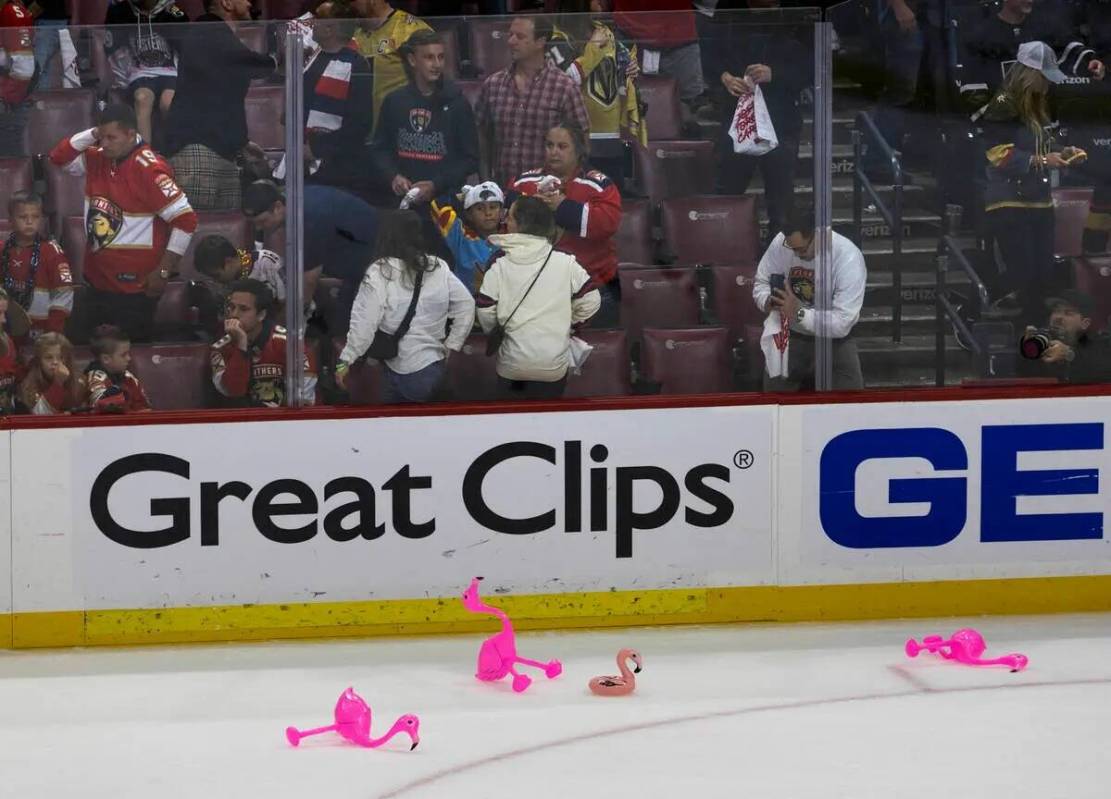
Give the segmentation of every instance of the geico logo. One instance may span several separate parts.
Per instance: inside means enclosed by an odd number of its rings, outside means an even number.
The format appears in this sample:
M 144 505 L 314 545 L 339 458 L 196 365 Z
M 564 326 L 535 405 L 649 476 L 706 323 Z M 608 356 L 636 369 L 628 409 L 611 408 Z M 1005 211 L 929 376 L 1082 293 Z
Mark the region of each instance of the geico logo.
M 691 158 L 697 156 L 694 150 L 672 150 L 656 149 L 655 154 L 658 159 L 668 159 Z
M 688 214 L 688 218 L 692 221 L 702 221 L 716 219 L 725 219 L 729 216 L 729 212 L 725 211 L 721 212 L 700 212 L 692 210 Z
M 612 468 L 615 503 L 613 525 L 616 537 L 616 558 L 631 558 L 633 532 L 657 529 L 669 523 L 678 512 L 682 501 L 679 479 L 664 468 L 656 466 L 633 466 Z M 496 467 L 530 457 L 559 466 L 557 448 L 540 442 L 522 441 L 499 445 L 480 455 L 468 469 L 463 481 L 463 498 L 468 514 L 480 525 L 496 532 L 515 535 L 529 535 L 552 529 L 556 525 L 557 515 L 555 508 L 547 508 L 530 517 L 512 518 L 498 513 L 490 504 L 499 493 L 497 481 L 491 481 L 489 491 L 483 491 L 487 478 Z M 686 506 L 683 514 L 687 524 L 704 528 L 720 527 L 733 518 L 733 501 L 723 492 L 707 484 L 710 480 L 730 481 L 730 469 L 720 464 L 707 463 L 692 467 L 681 479 L 687 493 L 712 508 L 706 512 Z M 583 442 L 567 440 L 563 447 L 563 472 L 564 532 L 575 533 L 582 532 L 583 496 Z M 609 529 L 610 468 L 604 466 L 589 468 L 589 518 L 591 532 L 603 532 Z M 660 498 L 652 510 L 636 510 L 637 485 L 654 487 Z M 603 463 L 609 456 L 609 448 L 599 444 L 591 447 L 589 453 L 592 462 Z
M 952 542 L 964 529 L 968 515 L 968 478 L 962 473 L 969 469 L 967 450 L 958 435 L 942 428 L 860 429 L 835 436 L 822 450 L 819 469 L 819 511 L 821 524 L 828 538 L 847 548 L 937 547 Z M 1103 423 L 985 425 L 981 432 L 980 490 L 980 541 L 985 542 L 1021 542 L 1102 539 L 1103 513 L 1018 513 L 1019 497 L 1099 494 L 1099 470 L 1095 468 L 1032 470 L 1018 468 L 1019 453 L 1103 450 Z M 890 478 L 886 486 L 888 503 L 927 504 L 928 510 L 922 515 L 864 516 L 857 503 L 857 469 L 870 460 L 920 458 L 947 476 Z
M 153 530 L 134 530 L 120 524 L 112 515 L 109 504 L 110 493 L 117 484 L 129 477 L 152 472 L 166 473 L 188 480 L 190 476 L 190 463 L 184 459 L 161 453 L 141 453 L 119 459 L 102 470 L 94 482 L 90 494 L 90 510 L 95 525 L 109 539 L 124 546 L 146 549 L 170 546 L 190 538 L 193 503 L 189 496 L 157 497 L 150 500 L 151 519 L 169 519 L 169 525 Z M 251 506 L 252 519 L 260 534 L 276 543 L 295 544 L 310 540 L 318 533 L 320 502 L 314 490 L 303 482 L 293 479 L 279 479 L 267 483 L 258 489 Z M 342 542 L 361 537 L 370 541 L 385 533 L 385 524 L 376 524 L 376 494 L 372 485 L 360 477 L 344 476 L 329 481 L 324 488 L 324 501 L 349 493 L 349 500 L 331 509 L 323 519 L 324 533 L 333 540 Z M 435 519 L 416 524 L 412 519 L 412 491 L 431 488 L 431 477 L 411 475 L 407 464 L 382 485 L 380 490 L 392 493 L 392 522 L 394 530 L 405 538 L 425 538 L 435 531 Z M 245 502 L 255 489 L 243 481 L 207 482 L 199 483 L 200 546 L 217 546 L 220 542 L 219 504 L 230 497 Z M 311 514 L 313 520 L 299 527 L 283 527 L 275 523 L 275 517 Z M 291 495 L 295 501 L 275 501 L 284 494 Z

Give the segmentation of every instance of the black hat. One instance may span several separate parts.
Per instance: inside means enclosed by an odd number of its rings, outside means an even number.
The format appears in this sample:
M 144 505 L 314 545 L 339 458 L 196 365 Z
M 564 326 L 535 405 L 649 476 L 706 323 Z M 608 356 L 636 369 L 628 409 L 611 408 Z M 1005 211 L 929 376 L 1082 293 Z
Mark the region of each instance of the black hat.
M 1061 305 L 1066 305 L 1076 309 L 1082 316 L 1090 318 L 1095 310 L 1095 301 L 1089 294 L 1078 289 L 1067 289 L 1045 300 L 1046 307 L 1051 311 Z
M 243 192 L 241 206 L 243 213 L 248 216 L 255 216 L 270 210 L 276 202 L 284 200 L 284 196 L 281 190 L 272 180 L 259 180 L 250 184 Z

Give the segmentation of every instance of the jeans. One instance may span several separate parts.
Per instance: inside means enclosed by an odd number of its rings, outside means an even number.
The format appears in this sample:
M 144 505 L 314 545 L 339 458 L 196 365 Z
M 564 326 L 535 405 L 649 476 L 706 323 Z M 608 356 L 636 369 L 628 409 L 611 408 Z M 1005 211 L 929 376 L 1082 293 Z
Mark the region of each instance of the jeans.
M 142 293 L 120 293 L 100 290 L 87 285 L 81 305 L 76 308 L 75 318 L 72 323 L 74 336 L 78 342 L 87 342 L 97 327 L 106 324 L 118 326 L 127 334 L 133 343 L 149 342 L 152 338 L 154 330 L 154 315 L 159 301 Z
M 988 228 L 1001 256 L 1005 270 L 1001 277 L 1003 291 L 1017 293 L 1022 312 L 1021 323 L 1040 325 L 1046 317 L 1044 302 L 1053 288 L 1055 217 L 1053 208 L 1000 208 L 987 212 Z
M 912 32 L 904 32 L 891 15 L 886 22 L 884 28 L 885 58 L 885 86 L 875 113 L 876 126 L 888 144 L 894 149 L 900 150 L 906 132 L 908 109 L 917 94 L 919 73 L 925 45 L 925 37 L 920 27 Z M 878 148 L 871 147 L 865 156 L 866 168 L 871 169 L 887 167 L 883 154 Z
M 721 181 L 724 194 L 745 194 L 754 175 L 758 169 L 762 175 L 765 191 L 765 202 L 769 223 L 769 238 L 773 237 L 788 223 L 794 206 L 794 178 L 797 167 L 799 143 L 796 136 L 784 136 L 774 150 L 761 156 L 742 155 L 733 152 L 731 139 L 726 135 L 721 145 L 723 155 L 721 167 Z
M 383 390 L 383 403 L 391 404 L 428 402 L 434 399 L 446 376 L 446 360 L 439 360 L 413 373 L 405 374 L 394 372 L 387 365 L 385 369 L 386 381 Z
M 68 25 L 66 20 L 40 19 L 35 22 L 34 39 L 33 49 L 37 72 L 35 88 L 39 90 L 46 90 L 60 88 L 62 84 L 62 78 L 61 71 L 56 68 L 54 57 L 60 50 L 59 31 Z

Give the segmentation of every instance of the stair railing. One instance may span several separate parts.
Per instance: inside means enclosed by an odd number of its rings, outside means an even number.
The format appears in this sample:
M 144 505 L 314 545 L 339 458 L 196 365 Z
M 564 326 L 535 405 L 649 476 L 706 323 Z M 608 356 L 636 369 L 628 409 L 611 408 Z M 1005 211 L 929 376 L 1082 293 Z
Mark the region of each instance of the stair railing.
M 935 385 L 942 388 L 946 383 L 946 323 L 950 322 L 961 336 L 970 343 L 973 354 L 979 358 L 984 358 L 985 348 L 975 335 L 958 309 L 948 297 L 946 279 L 951 262 L 965 272 L 977 294 L 980 309 L 990 306 L 990 296 L 986 285 L 964 253 L 960 243 L 956 238 L 963 209 L 957 205 L 946 205 L 945 226 L 938 245 L 935 291 Z
M 853 234 L 856 245 L 861 247 L 863 218 L 863 201 L 865 191 L 891 232 L 892 244 L 892 267 L 894 297 L 893 310 L 893 342 L 900 342 L 902 330 L 902 285 L 903 199 L 904 176 L 899 155 L 884 138 L 869 113 L 861 110 L 856 116 L 855 127 L 852 134 L 854 158 L 853 183 Z M 865 172 L 863 164 L 863 156 L 865 143 L 870 148 L 877 148 L 889 162 L 893 179 L 893 194 L 890 207 L 884 202 L 875 186 Z

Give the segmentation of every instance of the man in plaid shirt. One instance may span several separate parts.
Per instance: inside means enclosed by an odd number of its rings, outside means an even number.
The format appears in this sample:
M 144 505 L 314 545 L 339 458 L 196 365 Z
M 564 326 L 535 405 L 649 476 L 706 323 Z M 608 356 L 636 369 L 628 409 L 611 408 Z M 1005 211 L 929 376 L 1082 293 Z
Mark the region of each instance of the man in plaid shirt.
M 487 169 L 492 171 L 497 182 L 505 186 L 525 171 L 539 167 L 544 163 L 544 142 L 547 131 L 561 119 L 574 119 L 584 130 L 589 131 L 589 120 L 578 85 L 570 77 L 546 62 L 546 50 L 552 34 L 552 23 L 543 17 L 516 17 L 510 25 L 508 40 L 512 61 L 511 66 L 488 77 L 483 83 L 477 105 L 477 114 Z

